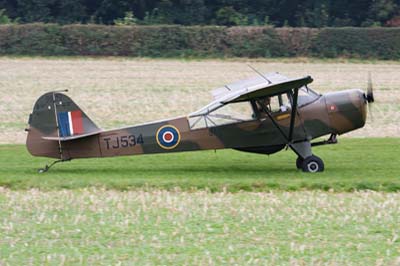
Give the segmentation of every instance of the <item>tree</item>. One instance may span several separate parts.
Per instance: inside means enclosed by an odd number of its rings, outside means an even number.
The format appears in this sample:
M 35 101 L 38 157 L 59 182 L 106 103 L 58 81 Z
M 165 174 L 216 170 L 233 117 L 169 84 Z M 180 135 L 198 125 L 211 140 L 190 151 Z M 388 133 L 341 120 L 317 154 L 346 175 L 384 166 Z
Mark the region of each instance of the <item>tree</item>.
M 229 6 L 228 7 L 224 7 L 220 9 L 216 12 L 216 20 L 217 24 L 221 25 L 230 26 L 243 25 L 247 25 L 247 18 L 243 15 L 235 10 L 233 7 Z
M 365 21 L 364 26 L 379 25 L 383 25 L 389 20 L 394 17 L 398 8 L 397 4 L 392 0 L 374 0 L 371 5 L 369 9 L 368 19 Z
M 296 27 L 301 26 L 314 27 L 337 26 L 362 26 L 385 25 L 397 25 L 396 21 L 400 15 L 400 0 L 267 0 L 99 0 L 0 0 L 0 10 L 5 9 L 7 17 L 12 21 L 19 17 L 22 23 L 40 22 L 65 24 L 70 23 L 90 23 L 113 24 L 116 19 L 127 18 L 132 23 L 132 18 L 137 18 L 137 23 L 150 24 L 166 24 L 199 25 L 214 24 L 231 26 L 240 25 L 263 25 L 282 26 L 286 25 Z M 136 15 L 130 19 L 127 12 L 131 12 Z
M 51 7 L 51 12 L 53 19 L 51 22 L 56 22 L 61 24 L 82 23 L 87 21 L 87 16 L 86 9 L 81 0 L 64 0 L 62 1 L 57 1 L 56 4 Z
M 16 0 L 17 7 L 16 12 L 17 16 L 21 18 L 21 22 L 31 23 L 34 22 L 54 22 L 54 19 L 51 13 L 51 7 L 55 4 L 55 0 Z
M 10 18 L 7 16 L 6 11 L 5 9 L 0 9 L 0 24 L 10 24 L 11 22 Z
M 118 26 L 122 26 L 135 25 L 138 23 L 138 19 L 134 16 L 133 12 L 126 12 L 125 15 L 125 17 L 117 19 L 114 20 L 114 24 Z
M 206 15 L 208 11 L 207 7 L 205 5 L 204 0 L 180 0 L 175 2 L 174 9 L 174 17 L 173 22 L 177 24 L 192 25 L 197 25 L 206 24 Z

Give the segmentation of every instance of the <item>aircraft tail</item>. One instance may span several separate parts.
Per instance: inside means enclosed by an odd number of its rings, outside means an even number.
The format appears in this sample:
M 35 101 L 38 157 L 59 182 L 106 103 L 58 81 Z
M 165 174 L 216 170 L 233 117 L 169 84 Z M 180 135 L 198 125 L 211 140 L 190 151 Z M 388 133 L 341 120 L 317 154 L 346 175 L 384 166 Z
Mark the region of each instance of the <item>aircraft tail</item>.
M 82 138 L 100 133 L 101 131 L 96 125 L 69 97 L 64 94 L 56 92 L 50 92 L 41 96 L 36 102 L 32 112 L 29 117 L 29 124 L 27 142 L 28 151 L 33 155 L 38 156 L 43 156 L 63 159 L 62 142 L 74 139 Z

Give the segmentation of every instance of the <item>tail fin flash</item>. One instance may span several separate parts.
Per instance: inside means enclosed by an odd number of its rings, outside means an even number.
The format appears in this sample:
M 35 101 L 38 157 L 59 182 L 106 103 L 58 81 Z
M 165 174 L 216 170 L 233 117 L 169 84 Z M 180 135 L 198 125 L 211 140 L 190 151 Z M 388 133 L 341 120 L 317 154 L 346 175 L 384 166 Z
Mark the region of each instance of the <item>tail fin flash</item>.
M 37 100 L 34 106 L 33 111 L 30 115 L 29 120 L 29 125 L 27 141 L 27 146 L 29 151 L 32 155 L 59 158 L 63 159 L 62 148 L 61 142 L 67 140 L 98 134 L 101 130 L 96 125 L 69 97 L 64 94 L 56 92 L 51 92 L 43 95 Z

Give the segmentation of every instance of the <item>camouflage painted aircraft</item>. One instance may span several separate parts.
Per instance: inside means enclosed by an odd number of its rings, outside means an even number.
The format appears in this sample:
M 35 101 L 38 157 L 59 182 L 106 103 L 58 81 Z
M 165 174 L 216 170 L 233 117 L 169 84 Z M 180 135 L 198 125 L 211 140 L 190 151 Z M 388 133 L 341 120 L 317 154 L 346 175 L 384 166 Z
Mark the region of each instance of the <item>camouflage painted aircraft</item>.
M 214 100 L 203 108 L 186 116 L 169 119 L 114 130 L 102 130 L 67 96 L 59 92 L 50 92 L 43 95 L 38 99 L 30 116 L 27 140 L 27 147 L 32 156 L 41 156 L 59 159 L 38 172 L 45 172 L 56 163 L 81 158 L 105 157 L 218 149 L 228 148 L 246 152 L 265 154 L 273 154 L 287 147 L 297 153 L 296 167 L 306 172 L 320 172 L 324 170 L 324 162 L 312 153 L 312 146 L 337 143 L 336 136 L 363 127 L 366 121 L 366 105 L 374 101 L 371 81 L 367 93 L 356 89 L 328 93 L 323 95 L 316 93 L 307 86 L 314 80 L 309 76 L 302 78 L 290 79 L 278 73 L 260 74 L 259 76 L 227 85 L 212 92 Z M 312 140 L 330 134 L 329 140 L 312 142 Z

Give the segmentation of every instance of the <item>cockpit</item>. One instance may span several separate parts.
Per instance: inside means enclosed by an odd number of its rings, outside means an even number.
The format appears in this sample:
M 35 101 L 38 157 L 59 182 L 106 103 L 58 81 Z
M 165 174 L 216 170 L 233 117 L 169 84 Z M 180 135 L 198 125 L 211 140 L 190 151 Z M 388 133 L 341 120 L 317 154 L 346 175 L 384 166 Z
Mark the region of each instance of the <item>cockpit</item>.
M 273 116 L 285 113 L 289 114 L 292 108 L 293 97 L 291 93 L 284 93 L 270 97 L 263 97 L 255 100 L 240 102 L 235 102 L 219 106 L 215 108 L 211 103 L 208 110 L 204 111 L 202 115 L 196 115 L 193 117 L 189 117 L 190 127 L 191 129 L 195 129 L 207 127 L 211 127 L 259 119 L 263 119 L 267 117 L 268 113 Z M 306 86 L 304 86 L 299 89 L 298 98 L 298 107 L 302 107 L 311 103 L 318 99 L 321 95 Z M 201 109 L 197 112 L 200 113 Z
M 288 113 L 289 118 L 292 108 L 293 102 L 296 102 L 294 89 L 298 87 L 297 108 L 313 102 L 321 96 L 306 86 L 312 82 L 312 78 L 308 76 L 300 79 L 290 79 L 278 73 L 269 73 L 257 76 L 249 79 L 230 84 L 212 91 L 214 101 L 188 116 L 191 129 L 206 127 L 211 127 L 253 120 L 262 119 L 268 116 L 271 117 L 277 114 L 284 113 Z

